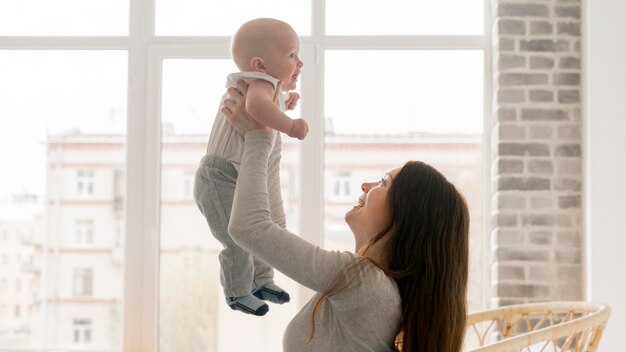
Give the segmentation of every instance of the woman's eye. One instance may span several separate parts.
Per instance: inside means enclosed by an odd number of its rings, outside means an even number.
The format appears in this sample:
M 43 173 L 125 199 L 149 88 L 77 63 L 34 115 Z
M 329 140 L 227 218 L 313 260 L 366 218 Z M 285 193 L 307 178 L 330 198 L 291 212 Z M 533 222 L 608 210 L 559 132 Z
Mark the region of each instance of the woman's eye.
M 290 56 L 290 58 L 295 58 L 295 53 L 291 53 Z

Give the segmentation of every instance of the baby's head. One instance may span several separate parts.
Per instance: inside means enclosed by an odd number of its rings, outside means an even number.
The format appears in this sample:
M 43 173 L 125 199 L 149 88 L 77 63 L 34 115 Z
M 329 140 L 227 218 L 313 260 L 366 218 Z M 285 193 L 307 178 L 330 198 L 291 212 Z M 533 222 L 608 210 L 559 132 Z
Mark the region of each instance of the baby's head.
M 303 64 L 299 57 L 300 43 L 297 34 L 289 24 L 275 19 L 267 18 L 259 18 L 244 23 L 235 34 L 232 40 L 231 53 L 234 61 L 240 71 L 254 71 L 266 73 L 282 81 L 284 91 L 295 89 Z

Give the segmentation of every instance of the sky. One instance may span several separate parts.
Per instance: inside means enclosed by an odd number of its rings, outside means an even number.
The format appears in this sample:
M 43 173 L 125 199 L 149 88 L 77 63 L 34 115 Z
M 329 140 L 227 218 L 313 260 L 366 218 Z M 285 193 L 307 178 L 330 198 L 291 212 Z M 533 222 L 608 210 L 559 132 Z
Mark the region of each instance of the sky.
M 47 135 L 77 128 L 84 132 L 109 132 L 124 133 L 127 95 L 127 54 L 123 51 L 0 51 L 0 118 L 8 122 L 0 132 L 0 160 L 3 166 L 0 199 L 22 191 L 41 194 L 45 191 L 45 141 Z M 379 134 L 411 132 L 452 133 L 480 133 L 482 126 L 483 102 L 482 86 L 483 76 L 482 51 L 379 52 L 369 51 L 334 51 L 326 53 L 324 118 L 332 119 L 335 133 L 362 134 Z M 480 34 L 482 30 L 482 0 L 442 0 L 438 1 L 392 0 L 383 3 L 370 0 L 327 1 L 327 33 L 340 35 L 361 34 Z M 128 0 L 85 1 L 81 0 L 1 0 L 0 5 L 0 35 L 125 35 L 128 31 Z M 262 2 L 256 1 L 156 0 L 156 35 L 231 35 L 242 21 L 255 17 L 270 16 L 289 21 L 301 36 L 310 35 L 311 1 L 289 0 Z M 214 117 L 226 74 L 235 68 L 229 60 L 181 60 L 165 60 L 163 68 L 162 121 L 173 125 L 178 133 L 208 133 Z

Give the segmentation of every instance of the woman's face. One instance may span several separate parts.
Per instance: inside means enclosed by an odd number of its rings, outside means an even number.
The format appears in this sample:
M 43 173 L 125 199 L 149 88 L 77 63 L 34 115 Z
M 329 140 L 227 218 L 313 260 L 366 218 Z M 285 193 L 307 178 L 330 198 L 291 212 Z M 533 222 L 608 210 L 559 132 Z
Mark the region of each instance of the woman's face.
M 393 180 L 401 168 L 397 168 L 388 172 L 381 180 L 374 182 L 363 183 L 361 188 L 363 193 L 359 198 L 356 205 L 345 214 L 345 220 L 351 229 L 355 237 L 357 249 L 366 244 L 378 234 L 388 224 L 391 214 L 391 209 L 388 198 L 388 193 Z

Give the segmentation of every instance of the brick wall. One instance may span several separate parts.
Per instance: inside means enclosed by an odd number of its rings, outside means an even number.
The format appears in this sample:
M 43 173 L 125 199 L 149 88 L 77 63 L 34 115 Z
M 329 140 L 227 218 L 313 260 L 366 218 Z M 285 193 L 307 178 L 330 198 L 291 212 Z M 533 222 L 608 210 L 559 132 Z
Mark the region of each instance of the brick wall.
M 582 189 L 581 126 L 580 11 L 580 0 L 493 0 L 494 110 L 492 169 L 494 182 L 492 197 L 492 305 L 504 305 L 545 300 L 583 299 L 582 235 L 583 231 L 581 203 Z

